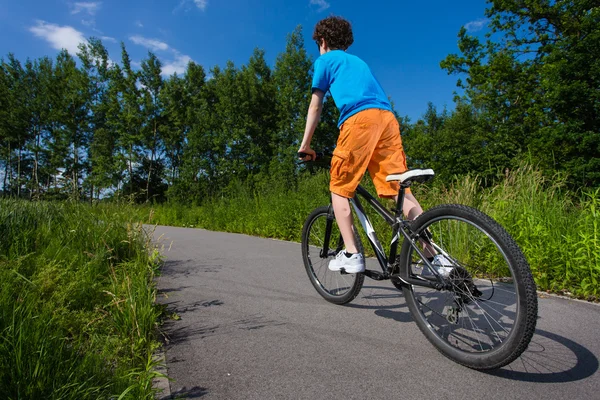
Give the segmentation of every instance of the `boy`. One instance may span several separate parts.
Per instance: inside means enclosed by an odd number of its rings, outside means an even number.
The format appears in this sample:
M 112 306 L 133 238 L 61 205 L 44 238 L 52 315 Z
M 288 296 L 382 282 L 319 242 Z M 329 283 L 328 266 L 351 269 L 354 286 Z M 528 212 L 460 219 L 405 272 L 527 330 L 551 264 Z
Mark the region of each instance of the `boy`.
M 352 216 L 348 198 L 352 198 L 364 173 L 368 168 L 379 197 L 397 199 L 399 182 L 386 182 L 387 175 L 405 172 L 407 168 L 398 124 L 386 95 L 365 62 L 344 51 L 354 42 L 350 22 L 340 17 L 331 16 L 318 22 L 313 34 L 321 55 L 315 62 L 311 98 L 303 140 L 298 152 L 307 153 L 303 160 L 315 159 L 315 151 L 310 148 L 310 143 L 321 114 L 324 94 L 329 90 L 340 112 L 339 126 L 340 132 L 331 163 L 331 175 L 330 188 L 334 213 L 346 247 L 329 264 L 329 269 L 336 272 L 343 268 L 348 273 L 359 273 L 365 271 L 365 260 L 356 247 L 352 226 Z M 407 189 L 402 212 L 411 220 L 422 213 L 421 205 Z

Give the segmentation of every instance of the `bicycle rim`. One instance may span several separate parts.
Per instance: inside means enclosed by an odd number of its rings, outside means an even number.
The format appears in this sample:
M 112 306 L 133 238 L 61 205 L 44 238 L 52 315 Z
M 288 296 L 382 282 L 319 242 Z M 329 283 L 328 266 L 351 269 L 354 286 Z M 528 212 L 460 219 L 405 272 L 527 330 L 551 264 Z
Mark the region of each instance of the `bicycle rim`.
M 306 222 L 303 231 L 303 237 L 302 248 L 304 261 L 307 273 L 314 287 L 326 300 L 338 304 L 344 304 L 354 299 L 361 289 L 365 277 L 361 274 L 343 274 L 339 272 L 329 271 L 328 265 L 338 252 L 344 249 L 343 240 L 336 222 L 333 220 L 327 257 L 321 257 L 326 231 L 328 207 L 322 207 L 314 211 Z M 363 246 L 357 241 L 360 251 Z
M 452 263 L 452 267 L 445 270 L 447 287 L 440 290 L 415 285 L 408 289 L 409 304 L 420 327 L 432 343 L 445 355 L 464 365 L 479 369 L 497 368 L 514 360 L 526 349 L 534 329 L 537 306 L 533 284 L 526 261 L 508 234 L 492 220 L 475 210 L 458 207 L 450 210 L 459 212 L 425 218 L 417 229 L 420 233 L 428 230 L 438 253 L 444 254 Z M 406 260 L 410 263 L 407 269 L 414 279 L 434 280 L 433 274 L 414 249 L 410 246 Z

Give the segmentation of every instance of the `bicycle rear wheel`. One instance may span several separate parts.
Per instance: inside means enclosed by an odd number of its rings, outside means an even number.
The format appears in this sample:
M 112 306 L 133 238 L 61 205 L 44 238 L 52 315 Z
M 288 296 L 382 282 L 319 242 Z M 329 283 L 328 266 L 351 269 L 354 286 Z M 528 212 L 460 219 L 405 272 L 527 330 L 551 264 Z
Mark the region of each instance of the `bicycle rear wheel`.
M 425 212 L 414 221 L 413 229 L 423 240 L 428 241 L 451 262 L 451 267 L 441 270 L 445 275 L 445 287 L 440 290 L 415 285 L 405 286 L 403 292 L 412 315 L 420 329 L 434 346 L 443 354 L 454 361 L 471 368 L 484 370 L 499 368 L 510 363 L 520 356 L 527 347 L 535 330 L 537 315 L 536 287 L 527 262 L 518 246 L 507 232 L 491 218 L 472 208 L 459 205 L 442 205 Z M 400 276 L 431 281 L 436 280 L 434 275 L 409 242 L 405 240 L 401 251 Z M 421 243 L 416 243 L 417 248 L 423 249 Z
M 361 290 L 364 280 L 364 274 L 343 274 L 339 272 L 330 271 L 328 267 L 329 261 L 333 259 L 337 253 L 344 249 L 344 242 L 330 207 L 324 206 L 314 210 L 305 221 L 302 233 L 302 255 L 307 274 L 311 282 L 319 294 L 328 301 L 337 304 L 345 304 L 353 300 Z M 329 245 L 326 253 L 322 255 L 326 235 L 328 220 L 331 225 L 331 231 L 328 239 Z M 360 252 L 364 254 L 363 248 L 359 236 L 355 233 L 355 241 Z

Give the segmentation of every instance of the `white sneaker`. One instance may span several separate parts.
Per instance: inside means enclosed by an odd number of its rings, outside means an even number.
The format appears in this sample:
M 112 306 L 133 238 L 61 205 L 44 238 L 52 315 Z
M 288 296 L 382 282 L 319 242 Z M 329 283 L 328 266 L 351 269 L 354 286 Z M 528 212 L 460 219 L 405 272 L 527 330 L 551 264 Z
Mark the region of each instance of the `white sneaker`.
M 453 268 L 453 265 L 451 261 L 447 259 L 444 255 L 440 254 L 437 254 L 434 258 L 432 265 L 437 268 L 437 272 L 444 277 L 450 276 L 449 275 Z
M 436 254 L 431 262 L 432 266 L 436 269 L 437 273 L 444 277 L 449 277 L 450 273 L 454 267 L 451 261 L 447 259 L 444 255 L 440 254 Z M 423 269 L 422 276 L 433 276 L 433 273 L 423 264 Z
M 359 253 L 352 254 L 351 258 L 346 256 L 346 251 L 344 250 L 337 254 L 335 259 L 331 260 L 328 267 L 332 271 L 339 271 L 343 268 L 346 273 L 360 273 L 365 271 L 365 264 L 363 255 Z

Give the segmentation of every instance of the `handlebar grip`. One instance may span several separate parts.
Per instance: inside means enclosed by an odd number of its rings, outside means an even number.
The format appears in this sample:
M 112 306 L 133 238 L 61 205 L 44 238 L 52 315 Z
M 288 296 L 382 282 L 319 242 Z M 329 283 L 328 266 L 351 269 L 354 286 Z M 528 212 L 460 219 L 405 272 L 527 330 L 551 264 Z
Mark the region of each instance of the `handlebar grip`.
M 307 153 L 302 152 L 298 152 L 297 154 L 299 158 L 303 158 L 309 156 L 311 156 L 311 158 L 311 159 L 307 161 L 316 161 L 321 159 L 323 155 L 322 153 L 316 153 L 315 156 L 312 156 L 311 155 Z

